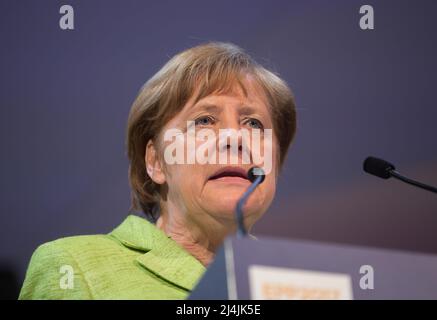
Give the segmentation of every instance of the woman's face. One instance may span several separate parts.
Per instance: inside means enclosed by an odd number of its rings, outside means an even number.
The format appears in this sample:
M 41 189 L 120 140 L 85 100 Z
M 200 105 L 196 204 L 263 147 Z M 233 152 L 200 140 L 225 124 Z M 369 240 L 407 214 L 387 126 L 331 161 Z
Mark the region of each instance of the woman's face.
M 229 224 L 233 222 L 237 202 L 251 183 L 244 175 L 254 164 L 254 145 L 243 148 L 243 139 L 235 134 L 239 129 L 251 133 L 256 129 L 261 129 L 260 142 L 260 149 L 262 155 L 265 145 L 270 144 L 271 152 L 271 171 L 266 176 L 264 181 L 249 198 L 244 208 L 245 224 L 249 228 L 260 218 L 270 205 L 275 193 L 277 167 L 277 140 L 275 134 L 271 135 L 270 141 L 262 134 L 263 129 L 273 129 L 272 121 L 265 96 L 262 91 L 248 75 L 243 83 L 248 95 L 244 94 L 240 86 L 236 85 L 231 92 L 220 94 L 212 94 L 201 99 L 195 103 L 192 98 L 183 108 L 165 127 L 160 136 L 160 142 L 157 149 L 162 161 L 164 181 L 167 185 L 167 202 L 177 208 L 189 218 L 198 223 L 208 223 L 212 219 Z M 183 163 L 170 164 L 169 155 L 175 156 L 176 150 L 184 152 Z M 238 149 L 232 149 L 230 140 L 222 139 L 230 134 L 237 138 Z M 203 156 L 204 161 L 197 161 L 196 154 Z M 238 159 L 238 164 L 231 164 L 229 159 Z M 165 141 L 164 137 L 166 132 L 171 139 Z M 222 153 L 227 153 L 227 158 L 219 158 Z M 198 136 L 201 131 L 211 135 Z M 246 163 L 243 164 L 243 156 L 246 156 Z M 211 163 L 214 156 L 216 163 Z M 175 129 L 179 130 L 179 134 L 175 133 Z M 186 124 L 191 121 L 191 126 Z

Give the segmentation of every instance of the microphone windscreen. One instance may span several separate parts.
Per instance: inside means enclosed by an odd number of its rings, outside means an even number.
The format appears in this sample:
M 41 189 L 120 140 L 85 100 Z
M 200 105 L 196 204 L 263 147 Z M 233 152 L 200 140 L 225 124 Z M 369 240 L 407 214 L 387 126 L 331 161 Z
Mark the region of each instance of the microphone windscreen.
M 252 167 L 248 172 L 248 176 L 249 180 L 253 183 L 258 176 L 262 176 L 262 177 L 259 183 L 260 184 L 264 181 L 265 177 L 265 173 L 264 172 L 261 168 L 257 167 Z
M 392 164 L 384 160 L 374 157 L 367 157 L 363 163 L 363 167 L 364 171 L 368 173 L 379 177 L 385 179 L 387 179 L 391 177 L 390 171 L 395 170 L 395 166 Z

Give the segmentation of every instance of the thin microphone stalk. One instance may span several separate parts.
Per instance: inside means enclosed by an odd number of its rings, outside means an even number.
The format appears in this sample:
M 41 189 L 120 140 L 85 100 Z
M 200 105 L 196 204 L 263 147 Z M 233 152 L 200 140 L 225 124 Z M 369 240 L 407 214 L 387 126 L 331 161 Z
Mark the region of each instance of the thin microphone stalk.
M 248 178 L 252 183 L 244 193 L 237 203 L 236 209 L 237 225 L 238 229 L 237 234 L 239 237 L 243 237 L 247 236 L 247 231 L 244 224 L 244 217 L 243 208 L 248 198 L 256 188 L 260 184 L 264 181 L 265 177 L 264 171 L 260 168 L 256 167 L 252 167 L 248 172 Z

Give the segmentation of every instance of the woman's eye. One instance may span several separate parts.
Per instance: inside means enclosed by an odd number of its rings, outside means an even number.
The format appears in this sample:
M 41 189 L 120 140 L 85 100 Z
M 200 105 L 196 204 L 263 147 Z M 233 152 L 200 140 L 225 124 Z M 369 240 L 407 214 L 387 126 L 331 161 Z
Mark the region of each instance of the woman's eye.
M 195 121 L 195 125 L 199 125 L 204 126 L 208 125 L 213 124 L 214 119 L 212 117 L 208 116 L 204 116 L 197 118 Z
M 248 119 L 246 122 L 251 128 L 258 129 L 263 129 L 263 125 L 262 124 L 259 120 L 251 118 L 252 119 Z

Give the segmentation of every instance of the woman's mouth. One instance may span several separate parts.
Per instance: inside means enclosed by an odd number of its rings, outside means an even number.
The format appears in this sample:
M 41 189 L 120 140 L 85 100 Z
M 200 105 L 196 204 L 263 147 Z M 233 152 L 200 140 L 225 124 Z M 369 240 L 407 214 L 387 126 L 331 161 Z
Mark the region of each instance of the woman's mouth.
M 243 169 L 239 167 L 224 167 L 215 172 L 208 180 L 211 181 L 220 182 L 230 184 L 246 184 L 250 183 L 250 180 L 248 179 L 247 172 Z

